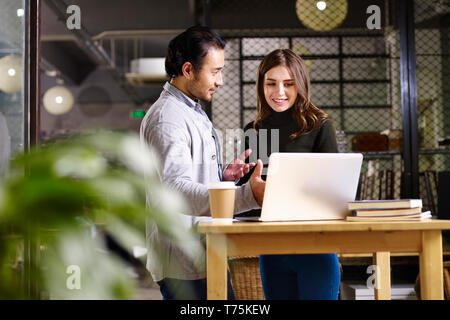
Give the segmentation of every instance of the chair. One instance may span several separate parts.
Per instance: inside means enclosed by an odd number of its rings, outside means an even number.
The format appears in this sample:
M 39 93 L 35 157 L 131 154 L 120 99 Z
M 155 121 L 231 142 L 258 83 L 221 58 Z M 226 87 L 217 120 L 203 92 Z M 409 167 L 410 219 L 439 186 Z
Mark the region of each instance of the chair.
M 262 286 L 259 264 L 259 259 L 258 255 L 253 257 L 230 257 L 228 260 L 228 264 L 230 272 L 232 286 L 236 300 L 263 300 L 265 299 Z
M 443 270 L 444 290 L 444 299 L 449 300 L 450 300 L 450 261 L 447 261 L 443 262 Z M 417 298 L 420 300 L 420 274 L 419 274 L 416 279 L 414 290 L 415 290 Z

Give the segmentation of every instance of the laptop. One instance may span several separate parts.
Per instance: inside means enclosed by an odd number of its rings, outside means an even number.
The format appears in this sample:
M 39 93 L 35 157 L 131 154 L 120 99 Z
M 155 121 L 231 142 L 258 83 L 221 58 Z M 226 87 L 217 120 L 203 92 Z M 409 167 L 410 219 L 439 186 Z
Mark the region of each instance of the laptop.
M 362 153 L 272 153 L 269 160 L 261 217 L 236 217 L 237 222 L 242 221 L 282 221 L 337 220 L 344 219 L 349 214 L 348 202 L 355 200 L 363 157 Z

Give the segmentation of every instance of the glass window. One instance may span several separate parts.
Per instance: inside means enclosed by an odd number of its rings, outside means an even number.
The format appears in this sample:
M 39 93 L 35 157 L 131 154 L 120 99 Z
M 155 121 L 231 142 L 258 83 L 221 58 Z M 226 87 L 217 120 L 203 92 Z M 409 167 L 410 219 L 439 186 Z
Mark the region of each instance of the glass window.
M 0 171 L 3 172 L 7 167 L 10 158 L 15 152 L 24 151 L 25 130 L 24 99 L 24 36 L 25 30 L 24 26 L 25 12 L 25 8 L 24 1 L 18 0 L 2 0 L 0 7 Z

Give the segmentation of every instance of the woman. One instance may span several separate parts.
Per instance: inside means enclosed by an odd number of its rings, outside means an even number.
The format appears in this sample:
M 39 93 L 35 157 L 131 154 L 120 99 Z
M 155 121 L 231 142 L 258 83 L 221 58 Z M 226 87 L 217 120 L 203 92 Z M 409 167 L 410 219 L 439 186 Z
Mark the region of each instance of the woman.
M 310 83 L 308 71 L 302 59 L 289 49 L 280 49 L 272 52 L 265 57 L 258 68 L 257 85 L 258 112 L 255 121 L 247 124 L 244 130 L 255 130 L 257 137 L 262 129 L 267 130 L 267 137 L 271 137 L 271 129 L 279 129 L 279 150 L 272 150 L 282 152 L 338 152 L 334 128 L 329 115 L 315 106 L 310 100 Z M 303 255 L 260 255 L 260 266 L 263 288 L 266 299 L 332 299 L 337 300 L 338 296 L 340 279 L 340 271 L 339 262 L 336 254 L 307 254 Z M 267 157 L 272 152 L 270 144 L 271 139 L 267 138 Z M 267 158 L 258 153 L 257 158 Z M 251 173 L 242 179 L 242 184 Z

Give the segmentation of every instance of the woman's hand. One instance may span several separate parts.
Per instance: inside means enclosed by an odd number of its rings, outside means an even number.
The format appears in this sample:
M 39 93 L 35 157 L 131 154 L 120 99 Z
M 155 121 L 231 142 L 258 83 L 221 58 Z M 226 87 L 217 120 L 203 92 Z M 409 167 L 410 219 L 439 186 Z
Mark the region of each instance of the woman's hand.
M 245 175 L 257 164 L 253 163 L 246 164 L 245 159 L 250 155 L 252 151 L 251 149 L 247 149 L 246 151 L 237 158 L 232 161 L 226 168 L 223 173 L 223 180 L 226 181 L 234 181 L 241 178 Z
M 257 161 L 257 165 L 255 169 L 255 170 L 251 176 L 249 181 L 250 183 L 254 198 L 260 206 L 262 206 L 264 195 L 266 182 L 262 179 L 261 174 L 262 176 L 263 164 L 262 162 L 259 158 Z

